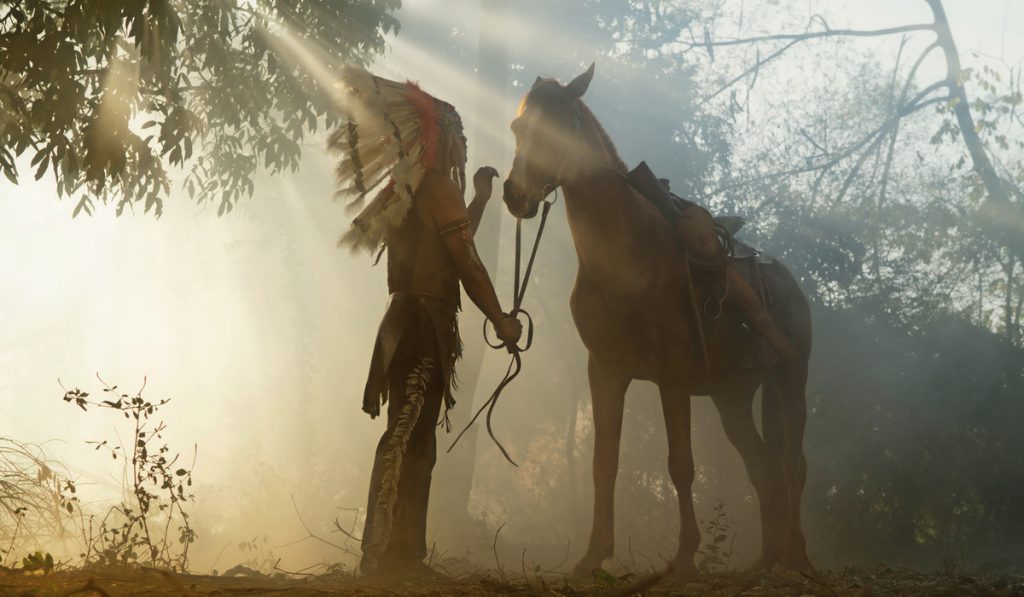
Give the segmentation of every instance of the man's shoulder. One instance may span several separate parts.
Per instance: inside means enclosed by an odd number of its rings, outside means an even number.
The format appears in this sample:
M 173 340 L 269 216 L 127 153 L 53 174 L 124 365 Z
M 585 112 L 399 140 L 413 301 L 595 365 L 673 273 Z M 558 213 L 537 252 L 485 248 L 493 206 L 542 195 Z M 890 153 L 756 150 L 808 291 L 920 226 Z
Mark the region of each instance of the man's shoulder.
M 437 172 L 427 172 L 417 192 L 417 199 L 437 217 L 443 213 L 448 212 L 461 206 L 464 210 L 461 190 L 459 186 L 447 176 Z
M 437 171 L 431 170 L 425 174 L 423 179 L 420 184 L 419 191 L 434 194 L 450 195 L 451 194 L 459 194 L 460 190 L 459 186 L 449 177 Z

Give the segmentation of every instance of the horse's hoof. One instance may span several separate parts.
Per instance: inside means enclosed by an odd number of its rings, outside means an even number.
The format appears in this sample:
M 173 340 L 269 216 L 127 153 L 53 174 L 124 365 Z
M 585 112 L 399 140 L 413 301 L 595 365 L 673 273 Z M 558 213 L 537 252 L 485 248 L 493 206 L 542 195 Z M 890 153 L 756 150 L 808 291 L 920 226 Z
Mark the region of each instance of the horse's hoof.
M 748 568 L 752 572 L 769 572 L 776 568 L 779 562 L 778 556 L 768 556 L 763 554 Z
M 780 567 L 785 570 L 797 572 L 808 572 L 814 570 L 810 562 L 805 553 L 802 552 L 797 554 L 790 554 L 783 557 L 779 564 Z
M 693 564 L 692 558 L 687 560 L 675 560 L 671 562 L 665 573 L 667 578 L 673 580 L 695 580 L 699 575 L 698 568 Z
M 576 564 L 573 568 L 573 577 L 578 578 L 593 578 L 596 572 L 600 570 L 603 562 L 605 558 L 601 557 L 587 555 Z

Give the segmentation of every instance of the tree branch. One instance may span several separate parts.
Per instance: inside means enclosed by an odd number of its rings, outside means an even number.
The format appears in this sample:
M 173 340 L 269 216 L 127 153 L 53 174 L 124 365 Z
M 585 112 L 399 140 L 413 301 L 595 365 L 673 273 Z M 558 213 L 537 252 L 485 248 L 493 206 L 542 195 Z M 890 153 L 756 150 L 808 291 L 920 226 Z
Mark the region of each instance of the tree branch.
M 750 74 L 758 72 L 761 66 L 783 54 L 787 50 L 800 41 L 797 40 L 785 45 L 763 59 L 758 58 L 752 66 L 748 68 L 699 102 L 696 108 L 701 108 L 719 94 Z
M 872 30 L 837 29 L 830 29 L 822 31 L 791 34 L 779 34 L 759 36 L 718 41 L 694 42 L 680 42 L 691 48 L 698 48 L 734 46 L 769 41 L 780 41 L 789 40 L 797 42 L 820 38 L 845 36 L 854 37 L 877 37 L 909 32 L 935 30 L 937 25 L 931 24 L 919 24 Z
M 1009 196 L 1003 180 L 997 174 L 978 134 L 969 106 L 969 102 L 961 79 L 962 71 L 958 52 L 941 0 L 927 0 L 935 18 L 935 27 L 937 42 L 945 54 L 947 67 L 946 82 L 953 97 L 953 110 L 975 171 L 980 177 L 990 199 L 998 203 L 1005 204 L 1009 202 Z

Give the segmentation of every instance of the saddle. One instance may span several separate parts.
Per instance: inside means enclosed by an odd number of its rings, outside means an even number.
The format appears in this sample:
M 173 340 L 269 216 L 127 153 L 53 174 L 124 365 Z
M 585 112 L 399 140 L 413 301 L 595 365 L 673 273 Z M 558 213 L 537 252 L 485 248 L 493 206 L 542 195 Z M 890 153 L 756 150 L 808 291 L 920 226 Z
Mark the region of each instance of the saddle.
M 723 243 L 730 251 L 730 258 L 737 262 L 737 269 L 758 293 L 766 304 L 770 303 L 770 297 L 767 286 L 760 270 L 760 265 L 773 263 L 774 259 L 735 236 L 745 223 L 745 219 L 738 215 L 721 215 L 712 217 L 713 223 Z M 649 201 L 669 220 L 674 220 L 682 211 L 697 204 L 671 193 L 669 179 L 657 178 L 645 162 L 641 162 L 638 166 L 628 173 L 626 180 L 633 188 Z M 715 294 L 713 289 L 710 294 Z
M 764 254 L 757 248 L 737 237 L 736 233 L 744 226 L 746 221 L 744 217 L 739 215 L 721 215 L 712 217 L 713 222 L 723 239 L 732 250 L 732 258 L 736 260 L 754 259 L 760 264 L 772 263 L 773 258 Z M 627 179 L 640 194 L 658 206 L 658 193 L 651 190 L 649 184 L 644 184 L 644 178 L 650 171 L 644 164 L 630 173 Z M 658 181 L 664 193 L 671 201 L 678 213 L 690 206 L 698 204 L 682 198 L 670 191 L 670 180 L 659 177 Z
M 736 215 L 725 215 L 711 218 L 716 232 L 721 239 L 726 253 L 722 266 L 728 264 L 729 260 L 733 261 L 733 267 L 758 295 L 765 306 L 773 304 L 770 289 L 760 265 L 772 263 L 773 259 L 735 236 L 745 223 L 744 217 Z M 714 275 L 724 269 L 717 263 L 694 276 L 690 262 L 699 264 L 690 257 L 685 264 L 685 276 L 689 289 L 689 295 L 705 365 L 710 373 L 711 369 L 706 339 L 713 321 L 720 316 L 728 293 L 727 276 Z M 675 222 L 682 212 L 696 204 L 671 193 L 669 180 L 657 178 L 644 161 L 624 177 L 630 186 L 654 205 L 656 209 L 670 221 Z
M 756 259 L 758 263 L 770 263 L 774 260 L 755 247 L 737 237 L 736 234 L 745 224 L 745 220 L 742 216 L 736 215 L 713 216 L 713 221 L 716 226 L 727 235 L 732 247 L 732 258 L 737 260 L 752 259 Z

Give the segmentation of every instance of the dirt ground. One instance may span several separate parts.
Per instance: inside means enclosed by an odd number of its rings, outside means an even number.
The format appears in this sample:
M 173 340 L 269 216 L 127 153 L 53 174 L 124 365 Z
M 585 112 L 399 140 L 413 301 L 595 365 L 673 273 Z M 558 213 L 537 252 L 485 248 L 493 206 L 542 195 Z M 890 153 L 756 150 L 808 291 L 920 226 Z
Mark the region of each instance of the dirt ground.
M 103 569 L 60 572 L 47 575 L 28 575 L 17 572 L 0 572 L 0 595 L 21 597 L 66 596 L 103 596 L 118 597 L 124 595 L 168 596 L 245 595 L 263 596 L 378 595 L 416 596 L 548 595 L 570 597 L 618 595 L 761 596 L 848 596 L 865 597 L 899 595 L 959 596 L 963 595 L 1024 596 L 1024 576 L 955 576 L 917 573 L 912 571 L 881 569 L 807 575 L 792 573 L 768 574 L 748 572 L 707 575 L 698 581 L 663 579 L 652 585 L 653 577 L 603 575 L 590 580 L 568 579 L 564 577 L 502 577 L 496 572 L 486 575 L 369 584 L 349 575 L 336 574 L 295 578 L 259 576 L 238 577 L 182 575 L 150 570 Z

